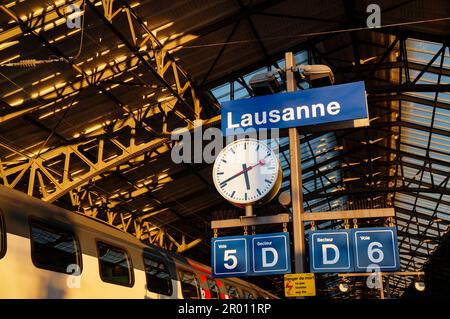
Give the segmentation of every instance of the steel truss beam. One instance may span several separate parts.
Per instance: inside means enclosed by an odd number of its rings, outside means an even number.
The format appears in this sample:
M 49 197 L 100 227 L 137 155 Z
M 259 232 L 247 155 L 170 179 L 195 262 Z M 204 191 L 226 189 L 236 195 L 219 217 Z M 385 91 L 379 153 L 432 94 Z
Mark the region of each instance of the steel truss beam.
M 178 101 L 186 106 L 189 111 L 193 113 L 195 119 L 200 119 L 201 107 L 196 90 L 187 73 L 175 60 L 168 52 L 162 49 L 162 45 L 140 17 L 136 14 L 127 1 L 119 0 L 120 1 L 111 0 L 103 1 L 104 13 L 99 11 L 91 0 L 85 0 L 88 6 L 120 40 L 139 60 L 161 84 L 165 86 L 168 90 Z M 114 26 L 113 20 L 121 16 L 125 16 L 128 22 L 128 29 L 129 34 L 126 36 Z M 184 95 L 189 90 L 193 101 L 193 106 L 188 102 Z M 169 76 L 175 80 L 168 82 Z
M 94 161 L 87 159 L 77 153 L 77 148 L 86 143 L 76 143 L 67 149 L 61 148 L 52 151 L 47 154 L 42 154 L 41 159 L 31 159 L 25 163 L 9 168 L 9 163 L 1 163 L 3 183 L 11 187 L 15 187 L 29 168 L 31 171 L 28 186 L 28 194 L 32 195 L 35 190 L 34 183 L 36 175 L 36 170 L 40 170 L 53 184 L 52 188 L 45 187 L 40 189 L 42 198 L 47 201 L 53 201 L 66 193 L 72 188 L 78 187 L 89 179 L 111 168 L 116 164 L 139 155 L 147 150 L 149 145 L 145 143 L 137 147 L 132 143 L 128 146 L 135 149 L 129 149 L 123 145 L 117 145 L 123 150 L 124 154 L 118 156 L 112 161 L 108 165 L 99 157 Z M 186 73 L 168 53 L 160 51 L 161 45 L 153 34 L 127 4 L 123 1 L 121 7 L 112 12 L 114 1 L 103 1 L 106 22 L 110 28 L 114 28 L 111 23 L 115 16 L 126 13 L 132 38 L 131 42 L 136 46 L 132 52 L 134 56 L 131 61 L 136 65 L 140 62 L 146 65 L 149 70 L 172 92 L 176 99 L 165 103 L 159 103 L 158 107 L 142 109 L 138 111 L 148 117 L 163 112 L 163 134 L 168 134 L 165 118 L 168 112 L 172 111 L 185 121 L 189 117 L 175 110 L 177 102 L 187 103 L 182 97 L 188 90 L 191 92 L 195 110 L 195 119 L 199 118 L 201 109 L 199 100 L 195 97 L 195 91 Z M 60 98 L 90 85 L 98 87 L 97 84 L 125 70 L 130 66 L 129 60 L 121 63 L 113 64 L 101 70 L 94 70 L 89 74 L 83 71 L 73 63 L 72 66 L 82 77 L 81 81 L 71 85 L 67 85 L 58 92 L 48 93 L 47 98 Z M 85 175 L 79 182 L 72 181 L 68 184 L 68 171 L 63 174 L 62 180 L 55 179 L 45 167 L 40 165 L 62 154 L 67 155 L 63 165 L 69 166 L 70 155 L 74 154 L 91 168 L 89 177 Z M 61 9 L 55 5 L 55 10 L 45 15 L 24 22 L 11 11 L 4 6 L 0 6 L 2 10 L 19 23 L 18 27 L 7 33 L 2 32 L 2 38 L 18 36 L 19 32 L 28 32 L 35 33 L 39 29 L 38 22 L 55 20 L 58 15 L 57 11 Z M 116 123 L 113 128 L 113 132 L 127 125 L 134 131 L 141 122 L 136 119 L 134 113 L 128 112 L 130 116 Z M 142 28 L 140 34 L 146 34 L 141 41 L 134 30 L 136 24 Z M 2 120 L 8 120 L 24 114 L 22 110 L 14 114 L 9 114 Z M 147 50 L 147 60 L 136 53 L 145 46 Z M 168 141 L 163 137 L 159 137 L 151 143 L 157 145 Z M 124 36 L 114 29 L 116 33 L 126 44 L 130 44 Z M 98 145 L 99 156 L 103 153 L 103 142 Z M 18 172 L 20 173 L 12 180 L 7 179 Z M 87 4 L 92 6 L 94 11 L 98 11 L 89 0 Z M 174 83 L 168 83 L 164 77 L 170 78 Z M 192 129 L 192 122 L 188 120 L 188 124 Z M 38 173 L 39 181 L 43 184 L 42 179 Z M 111 142 L 120 144 L 116 139 Z M 103 87 L 99 87 L 100 91 L 104 91 Z M 44 23 L 39 27 L 44 29 Z M 31 108 L 26 111 L 31 111 L 35 108 Z M 154 61 L 153 65 L 148 61 Z
M 66 194 L 70 195 L 71 202 L 75 207 L 87 193 L 90 201 L 92 196 L 84 189 L 84 185 L 99 179 L 102 174 L 130 161 L 138 161 L 168 151 L 171 141 L 169 137 L 170 132 L 167 125 L 167 118 L 169 111 L 186 123 L 185 128 L 191 130 L 195 128 L 194 120 L 199 120 L 202 107 L 195 88 L 188 75 L 168 52 L 162 49 L 162 45 L 126 1 L 102 0 L 104 12 L 100 13 L 95 6 L 94 2 L 86 0 L 88 5 L 131 52 L 131 56 L 121 61 L 114 60 L 100 68 L 85 71 L 48 42 L 40 32 L 64 23 L 66 19 L 58 12 L 64 7 L 55 5 L 41 15 L 23 20 L 3 5 L 0 9 L 17 22 L 18 26 L 0 33 L 1 39 L 10 39 L 28 32 L 72 66 L 79 80 L 48 92 L 37 100 L 26 103 L 20 109 L 1 117 L 2 123 L 50 105 L 67 97 L 75 94 L 84 88 L 91 86 L 103 93 L 122 109 L 122 119 L 107 124 L 89 135 L 75 140 L 73 144 L 53 149 L 44 153 L 31 156 L 4 144 L 0 145 L 16 155 L 13 160 L 5 161 L 0 159 L 0 179 L 3 184 L 12 188 L 21 187 L 30 195 L 34 195 L 50 203 Z M 149 89 L 162 88 L 170 92 L 171 97 L 167 97 L 165 102 L 132 111 L 102 85 L 131 67 L 143 65 L 159 83 L 148 83 Z M 149 222 L 133 220 L 134 236 L 164 246 L 176 247 L 179 252 L 190 248 L 199 243 L 199 238 L 187 244 L 183 233 L 179 242 L 164 229 L 149 226 Z M 133 215 L 114 212 L 108 208 L 106 212 L 107 222 L 126 231 L 130 225 Z M 129 34 L 125 35 L 113 25 L 112 21 L 124 15 L 128 22 Z M 162 115 L 161 132 L 156 132 L 143 121 L 157 115 Z M 88 215 L 95 217 L 98 213 L 93 205 L 83 211 Z M 220 119 L 214 118 L 203 124 L 213 123 L 217 124 Z M 124 138 L 122 132 L 128 130 L 129 134 Z M 81 6 L 82 0 L 74 3 Z
M 125 120 L 117 121 L 112 129 L 113 134 L 126 130 L 130 132 L 126 142 L 110 134 L 108 139 L 101 135 L 91 136 L 89 140 L 73 145 L 60 147 L 42 154 L 37 157 L 28 157 L 24 154 L 25 159 L 18 164 L 0 161 L 0 183 L 12 188 L 22 185 L 30 196 L 39 197 L 46 202 L 52 202 L 66 194 L 69 194 L 72 206 L 81 208 L 80 202 L 84 200 L 90 204 L 80 210 L 88 216 L 97 217 L 100 211 L 104 211 L 107 217 L 106 222 L 124 231 L 129 231 L 138 238 L 168 249 L 176 249 L 179 253 L 193 247 L 202 241 L 196 237 L 190 243 L 186 243 L 185 234 L 182 234 L 181 242 L 176 240 L 174 234 L 170 234 L 168 229 L 155 226 L 144 220 L 146 215 L 136 218 L 134 213 L 116 209 L 117 203 L 107 204 L 103 196 L 95 196 L 84 187 L 90 183 L 94 183 L 101 178 L 101 174 L 110 171 L 127 163 L 147 160 L 170 150 L 171 140 L 169 136 L 157 138 L 150 136 L 147 131 L 137 130 L 137 124 L 134 117 L 131 116 Z M 148 193 L 147 187 L 143 186 L 130 194 L 131 198 Z M 220 123 L 220 116 L 202 123 L 206 126 Z M 93 151 L 85 151 L 86 145 Z M 105 158 L 106 149 L 109 157 Z M 144 141 L 138 144 L 136 140 Z M 191 130 L 197 128 L 192 125 Z M 60 162 L 59 166 L 54 162 Z M 18 152 L 12 148 L 11 151 Z
M 140 240 L 163 248 L 168 250 L 172 250 L 181 253 L 192 248 L 202 242 L 202 238 L 193 238 L 188 244 L 185 237 L 190 235 L 182 233 L 181 232 L 180 239 L 176 239 L 172 230 L 169 230 L 164 227 L 158 227 L 147 221 L 135 217 L 133 214 L 121 211 L 106 211 L 106 220 L 103 221 L 125 232 L 129 232 L 130 233 Z M 95 208 L 83 210 L 83 214 L 90 218 L 99 219 L 98 212 L 99 211 Z
M 171 93 L 174 99 L 186 106 L 183 111 L 189 113 L 175 112 L 173 113 L 187 123 L 195 119 L 200 119 L 201 104 L 194 86 L 187 73 L 169 53 L 164 50 L 156 37 L 136 14 L 126 1 L 121 1 L 122 5 L 113 12 L 114 0 L 103 1 L 104 15 L 99 12 L 95 6 L 95 2 L 87 1 L 87 5 L 98 15 L 112 31 L 130 50 L 132 54 L 131 59 L 126 61 L 113 61 L 107 65 L 103 65 L 100 70 L 96 68 L 88 71 L 83 70 L 46 41 L 37 32 L 46 26 L 42 24 L 37 25 L 43 21 L 53 22 L 61 8 L 56 7 L 55 11 L 47 13 L 50 17 L 46 19 L 47 15 L 33 19 L 23 20 L 15 15 L 12 11 L 0 4 L 0 9 L 19 24 L 18 30 L 15 29 L 3 37 L 13 37 L 19 30 L 24 33 L 30 33 L 61 57 L 63 57 L 81 77 L 79 81 L 65 85 L 61 88 L 54 87 L 54 90 L 45 95 L 45 99 L 52 99 L 50 103 L 90 85 L 95 87 L 109 97 L 112 95 L 99 84 L 125 71 L 133 66 L 142 65 L 147 68 L 163 87 Z M 42 108 L 42 105 L 35 105 L 37 101 L 32 101 L 31 105 L 23 106 L 17 111 L 1 117 L 0 123 L 33 111 L 38 108 Z M 122 15 L 126 15 L 131 41 L 112 25 L 113 19 Z M 186 99 L 188 93 L 193 106 Z M 122 104 L 116 99 L 112 100 L 117 103 Z M 136 24 L 140 29 L 135 29 Z
M 147 153 L 155 153 L 160 154 L 170 149 L 168 145 L 172 142 L 169 135 L 155 137 L 147 131 L 138 129 L 139 123 L 134 114 L 123 120 L 117 121 L 112 127 L 112 133 L 107 140 L 101 135 L 90 136 L 88 141 L 61 147 L 46 152 L 36 157 L 29 156 L 4 144 L 0 144 L 3 147 L 24 157 L 16 162 L 5 162 L 0 160 L 0 171 L 1 181 L 5 186 L 16 188 L 20 182 L 27 185 L 27 195 L 38 197 L 47 202 L 52 202 L 68 193 L 73 189 L 83 186 L 89 182 L 98 180 L 100 175 L 122 164 L 126 163 Z M 216 117 L 208 121 L 203 122 L 205 126 L 219 123 L 221 117 Z M 123 142 L 123 136 L 119 141 L 118 134 L 124 131 L 129 131 L 126 142 Z M 108 158 L 104 157 L 105 143 L 108 143 Z M 88 146 L 95 151 L 87 152 L 82 149 Z M 53 167 L 55 161 L 60 161 L 62 165 Z M 192 130 L 199 126 L 192 125 L 187 128 Z M 137 145 L 136 140 L 143 141 Z M 27 175 L 27 180 L 23 177 Z
M 409 69 L 420 71 L 426 70 L 427 72 L 435 74 L 439 74 L 439 67 L 433 66 L 429 66 L 427 69 L 427 65 L 410 61 L 409 60 L 407 64 Z M 405 67 L 406 63 L 402 61 L 396 61 L 392 62 L 384 62 L 378 65 L 377 70 L 396 69 Z M 334 71 L 339 74 L 344 73 L 352 73 L 356 72 L 356 66 L 346 66 L 344 67 L 337 67 Z M 366 64 L 360 65 L 359 72 L 368 72 L 372 70 L 373 64 Z M 450 70 L 446 69 L 442 69 L 442 75 L 450 76 Z

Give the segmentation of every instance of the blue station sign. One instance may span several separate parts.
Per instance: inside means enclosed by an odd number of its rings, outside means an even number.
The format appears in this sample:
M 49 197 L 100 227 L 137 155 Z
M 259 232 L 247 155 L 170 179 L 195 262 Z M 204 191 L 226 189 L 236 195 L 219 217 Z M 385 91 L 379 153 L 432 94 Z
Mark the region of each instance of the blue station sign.
M 229 135 L 252 128 L 257 130 L 261 129 L 284 128 L 321 124 L 335 122 L 368 118 L 367 102 L 364 81 L 298 91 L 256 97 L 225 102 L 221 103 L 221 127 L 224 135 Z
M 355 270 L 357 271 L 368 272 L 375 267 L 381 271 L 396 271 L 400 269 L 400 265 L 397 238 L 397 232 L 395 227 L 389 228 L 370 228 L 366 229 L 362 228 L 353 230 L 353 235 L 355 262 Z
M 211 238 L 212 260 L 212 273 L 214 277 L 229 277 L 252 276 L 282 274 L 291 273 L 289 243 L 289 234 L 284 232 L 282 233 L 263 234 L 247 236 L 232 236 L 216 238 Z
M 254 275 L 259 275 L 282 274 L 291 272 L 290 268 L 289 237 L 287 232 L 282 233 L 266 234 L 252 236 L 251 243 L 252 241 L 252 270 Z
M 244 275 L 248 273 L 250 269 L 248 256 L 249 248 L 249 240 L 244 236 L 240 237 L 230 236 L 228 237 L 216 238 L 212 238 L 211 244 L 212 250 L 212 271 L 215 276 L 235 276 Z
M 331 273 L 346 272 L 370 272 L 374 270 L 383 271 L 396 271 L 400 269 L 398 244 L 396 227 L 390 227 L 376 228 L 361 228 L 345 230 L 337 230 L 315 231 L 311 232 L 309 236 L 310 267 L 312 272 L 322 273 L 327 272 Z
M 315 231 L 310 234 L 310 260 L 311 272 L 352 272 L 354 268 L 353 265 L 353 250 L 351 246 L 351 236 L 352 238 L 351 230 L 346 230 L 330 231 L 327 230 L 323 231 Z

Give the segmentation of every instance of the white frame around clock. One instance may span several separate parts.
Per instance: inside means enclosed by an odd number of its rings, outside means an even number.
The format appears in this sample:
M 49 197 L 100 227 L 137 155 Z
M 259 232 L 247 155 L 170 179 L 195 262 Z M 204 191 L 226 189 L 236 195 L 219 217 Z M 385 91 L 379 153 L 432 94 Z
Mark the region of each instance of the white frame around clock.
M 248 205 L 260 205 L 269 201 L 277 194 L 281 186 L 282 173 L 281 169 L 281 165 L 277 155 L 267 144 L 263 142 L 256 139 L 249 138 L 245 138 L 234 141 L 226 146 L 218 155 L 214 164 L 212 173 L 213 177 L 213 181 L 216 188 L 220 195 L 234 205 L 240 207 L 244 207 Z M 223 191 L 218 182 L 216 172 L 217 174 L 217 169 L 218 161 L 223 158 L 223 154 L 228 152 L 232 148 L 236 146 L 236 144 L 242 143 L 245 142 L 251 142 L 259 144 L 267 150 L 275 160 L 275 172 L 274 181 L 269 190 L 257 199 L 242 200 L 238 200 L 231 197 Z

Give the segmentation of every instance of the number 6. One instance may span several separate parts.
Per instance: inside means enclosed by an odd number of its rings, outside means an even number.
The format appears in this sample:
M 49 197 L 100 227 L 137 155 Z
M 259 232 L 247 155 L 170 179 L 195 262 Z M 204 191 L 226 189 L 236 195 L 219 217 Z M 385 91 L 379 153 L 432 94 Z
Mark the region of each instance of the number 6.
M 382 250 L 378 248 L 373 248 L 374 246 L 377 247 L 383 247 L 383 245 L 381 243 L 377 242 L 373 242 L 369 244 L 368 249 L 368 256 L 370 261 L 374 263 L 378 263 L 382 261 L 384 258 L 384 254 Z M 378 254 L 378 258 L 375 258 L 374 255 L 376 253 Z
M 224 267 L 229 270 L 236 268 L 238 263 L 237 257 L 231 254 L 236 254 L 237 251 L 235 250 L 225 250 L 224 253 Z M 232 262 L 232 264 L 227 264 L 227 260 L 228 261 L 231 260 Z

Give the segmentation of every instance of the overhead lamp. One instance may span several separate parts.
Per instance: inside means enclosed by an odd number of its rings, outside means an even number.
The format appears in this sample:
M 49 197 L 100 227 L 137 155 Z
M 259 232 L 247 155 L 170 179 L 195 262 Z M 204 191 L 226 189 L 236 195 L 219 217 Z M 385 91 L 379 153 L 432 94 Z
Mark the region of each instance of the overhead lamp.
M 424 280 L 420 277 L 418 277 L 415 281 L 414 286 L 417 291 L 421 292 L 425 291 L 426 288 Z
M 333 71 L 327 66 L 318 64 L 316 65 L 301 65 L 294 67 L 294 71 L 297 76 L 298 80 L 306 81 L 314 88 L 325 86 L 333 85 L 335 81 Z M 284 85 L 280 84 L 276 76 L 278 73 L 283 80 L 285 76 L 284 70 L 278 69 L 274 69 L 273 71 L 254 75 L 250 80 L 249 84 L 255 95 L 267 95 L 277 93 L 283 89 Z
M 259 96 L 262 95 L 267 95 L 276 93 L 281 90 L 281 86 L 276 77 L 277 70 L 276 72 L 270 72 L 258 74 L 254 76 L 250 79 L 249 83 L 255 95 Z
M 313 88 L 325 86 L 333 85 L 335 80 L 334 75 L 332 71 L 328 66 L 324 65 L 316 64 L 318 65 L 301 65 L 297 66 L 297 70 L 302 78 L 306 79 L 310 83 Z
M 339 285 L 339 290 L 344 293 L 348 292 L 349 288 L 349 286 L 347 282 L 341 282 Z

